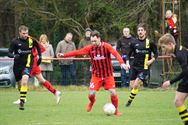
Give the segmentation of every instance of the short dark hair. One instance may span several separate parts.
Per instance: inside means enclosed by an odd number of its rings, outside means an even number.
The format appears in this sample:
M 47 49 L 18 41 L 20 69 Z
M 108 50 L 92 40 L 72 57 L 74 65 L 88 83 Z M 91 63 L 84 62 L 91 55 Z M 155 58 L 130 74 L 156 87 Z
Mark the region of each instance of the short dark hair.
M 100 37 L 100 32 L 96 30 L 95 30 L 91 32 L 91 36 L 94 37 L 94 36 L 99 37 Z
M 139 23 L 137 27 L 137 29 L 141 27 L 145 29 L 144 30 L 148 31 L 147 30 L 147 25 L 144 23 Z

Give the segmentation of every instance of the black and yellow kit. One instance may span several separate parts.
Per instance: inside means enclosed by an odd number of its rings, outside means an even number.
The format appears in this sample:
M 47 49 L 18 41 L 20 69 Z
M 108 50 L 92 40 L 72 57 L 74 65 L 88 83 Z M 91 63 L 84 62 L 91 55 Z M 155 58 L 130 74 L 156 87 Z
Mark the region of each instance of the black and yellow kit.
M 13 69 L 16 81 L 20 81 L 22 77 L 23 74 L 25 74 L 29 75 L 32 68 L 33 58 L 32 50 L 35 46 L 36 47 L 38 52 L 39 56 L 41 56 L 41 51 L 39 46 L 37 42 L 31 38 L 29 37 L 25 40 L 26 39 L 17 38 L 13 39 L 10 45 L 9 50 L 9 57 L 14 58 L 14 64 Z
M 188 72 L 188 50 L 182 46 L 177 46 L 175 47 L 175 51 L 174 53 L 182 69 L 182 71 L 179 75 L 174 78 L 175 79 L 170 80 L 171 85 L 172 84 L 180 80 L 181 80 L 181 81 L 178 86 L 177 91 L 185 93 L 188 93 L 188 74 L 187 76 Z
M 136 39 L 132 42 L 131 42 L 130 46 L 130 50 L 128 56 L 128 60 L 130 60 L 130 57 L 133 56 L 134 58 L 132 62 L 131 63 L 131 78 L 129 79 L 134 80 L 137 78 L 137 77 L 141 79 L 141 81 L 142 79 L 143 81 L 148 74 L 149 68 L 146 64 L 146 62 L 152 58 L 153 56 L 156 59 L 158 56 L 157 47 L 154 43 L 154 41 L 147 39 L 142 40 Z

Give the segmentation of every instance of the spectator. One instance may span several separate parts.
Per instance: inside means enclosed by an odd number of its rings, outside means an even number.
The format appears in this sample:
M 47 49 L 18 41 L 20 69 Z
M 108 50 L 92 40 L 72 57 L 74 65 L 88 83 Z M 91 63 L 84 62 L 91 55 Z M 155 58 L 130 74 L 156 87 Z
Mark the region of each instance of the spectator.
M 91 74 L 90 69 L 90 65 L 91 67 L 90 62 L 89 60 L 86 61 L 84 61 L 80 62 L 80 67 L 81 65 L 83 73 L 82 77 L 83 75 L 83 80 L 84 84 L 89 83 L 89 79 Z M 86 28 L 85 30 L 85 34 L 84 39 L 83 37 L 79 43 L 78 49 L 80 49 L 92 43 L 90 41 L 90 37 L 92 30 L 90 28 Z M 84 55 L 81 57 L 88 57 L 90 56 Z
M 177 20 L 177 15 L 172 13 L 172 11 L 171 10 L 167 10 L 166 13 L 166 29 L 167 31 L 165 32 L 168 32 L 172 34 L 172 36 L 174 36 L 176 43 L 178 39 L 178 31 L 176 26 Z
M 62 85 L 68 85 L 67 80 L 67 71 L 71 72 L 70 73 L 71 78 L 72 82 L 72 85 L 76 85 L 77 81 L 76 83 L 76 79 L 74 67 L 73 60 L 61 60 L 59 64 L 60 64 L 61 71 L 62 75 Z M 73 35 L 72 33 L 67 33 L 63 41 L 62 39 L 58 44 L 56 50 L 56 57 L 58 53 L 63 53 L 71 51 L 76 50 L 75 43 L 72 41 Z
M 130 29 L 126 27 L 126 28 L 123 29 L 123 36 L 118 40 L 117 44 L 116 49 L 122 57 L 125 63 L 126 63 L 127 55 L 129 51 L 129 47 L 132 41 L 133 43 L 134 39 L 130 34 Z M 130 83 L 129 74 L 130 73 L 128 69 L 127 72 L 125 69 L 121 69 L 121 79 L 122 85 L 120 86 L 125 87 L 129 87 L 129 81 Z
M 53 58 L 54 56 L 54 51 L 52 46 L 49 42 L 48 38 L 46 34 L 42 34 L 40 37 L 40 41 L 45 48 L 45 50 L 42 54 L 42 56 L 43 58 L 41 63 L 40 66 L 42 73 L 42 74 L 48 81 L 52 82 L 52 77 L 50 76 L 52 76 L 51 72 L 53 71 L 53 67 L 52 62 L 51 60 L 46 60 L 49 58 Z

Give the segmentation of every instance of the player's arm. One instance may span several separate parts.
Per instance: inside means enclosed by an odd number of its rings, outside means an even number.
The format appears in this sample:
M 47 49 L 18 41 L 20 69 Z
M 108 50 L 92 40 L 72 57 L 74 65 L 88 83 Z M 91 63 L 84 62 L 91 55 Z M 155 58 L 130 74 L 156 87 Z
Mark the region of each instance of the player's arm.
M 16 53 L 15 54 L 16 45 L 14 41 L 12 41 L 8 50 L 8 57 L 13 58 L 19 57 L 20 55 Z
M 187 55 L 185 49 L 184 52 L 181 52 L 176 55 L 177 60 L 178 60 L 180 65 L 182 69 L 182 71 L 179 75 L 174 78 L 175 79 L 170 80 L 170 84 L 172 84 L 180 80 L 184 77 L 187 77 L 188 72 L 187 59 Z
M 157 59 L 158 55 L 157 47 L 154 42 L 154 41 L 151 40 L 150 43 L 151 50 L 153 53 L 154 54 L 150 60 L 148 60 L 147 65 L 149 66 L 150 65 Z
M 126 65 L 125 65 L 123 60 L 119 53 L 109 44 L 106 43 L 105 46 L 107 47 L 108 51 L 110 51 L 111 54 L 114 55 L 119 62 L 121 67 L 122 68 L 126 70 L 128 69 Z
M 58 53 L 57 55 L 59 58 L 64 57 L 69 57 L 83 55 L 88 55 L 89 51 L 89 48 L 92 46 L 89 45 L 85 47 L 78 50 L 71 51 L 66 53 Z

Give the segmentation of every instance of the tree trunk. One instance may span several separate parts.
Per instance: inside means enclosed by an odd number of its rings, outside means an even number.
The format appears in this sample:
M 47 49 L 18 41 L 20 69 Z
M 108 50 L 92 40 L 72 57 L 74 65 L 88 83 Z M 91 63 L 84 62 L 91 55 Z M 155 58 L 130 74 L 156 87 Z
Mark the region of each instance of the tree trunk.
M 4 0 L 0 2 L 0 28 L 1 26 L 0 31 L 0 47 L 8 47 L 11 40 L 15 35 L 15 25 L 14 14 L 13 9 L 8 8 L 11 6 L 6 3 L 9 3 L 5 0 Z

